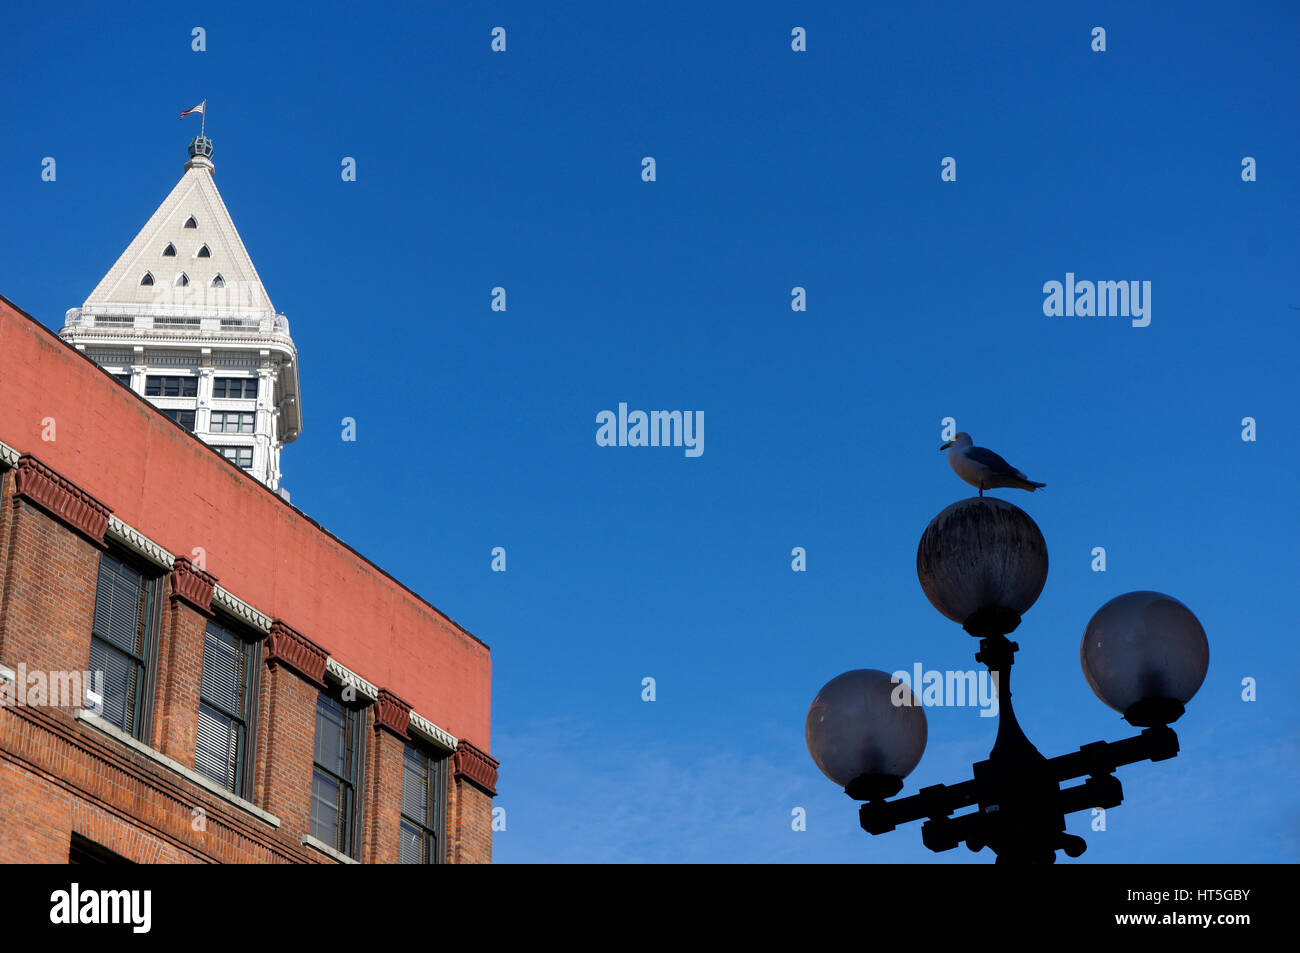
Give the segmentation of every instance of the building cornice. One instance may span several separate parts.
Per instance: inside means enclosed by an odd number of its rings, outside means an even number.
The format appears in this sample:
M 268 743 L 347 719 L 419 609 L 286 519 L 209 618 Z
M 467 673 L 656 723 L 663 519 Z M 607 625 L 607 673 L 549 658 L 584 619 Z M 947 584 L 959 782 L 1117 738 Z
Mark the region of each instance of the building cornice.
M 449 751 L 455 751 L 459 744 L 459 740 L 449 732 L 441 728 L 425 717 L 412 710 L 409 715 L 409 731 Z
M 223 588 L 219 585 L 213 585 L 212 605 L 223 610 L 237 620 L 264 634 L 269 634 L 273 625 L 273 620 Z
M 106 534 L 108 538 L 126 547 L 159 567 L 169 571 L 173 569 L 175 558 L 170 552 L 137 530 L 120 520 L 117 516 L 110 514 Z
M 380 696 L 380 690 L 344 666 L 333 657 L 327 657 L 325 667 L 325 674 L 337 683 L 346 687 L 350 687 L 359 695 L 372 701 L 377 701 Z
M 9 468 L 13 468 L 17 466 L 19 459 L 21 455 L 18 451 L 0 441 L 0 465 Z
M 62 522 L 98 543 L 103 543 L 111 511 L 107 506 L 46 465 L 30 454 L 22 454 L 18 460 L 15 483 L 15 493 L 45 509 Z

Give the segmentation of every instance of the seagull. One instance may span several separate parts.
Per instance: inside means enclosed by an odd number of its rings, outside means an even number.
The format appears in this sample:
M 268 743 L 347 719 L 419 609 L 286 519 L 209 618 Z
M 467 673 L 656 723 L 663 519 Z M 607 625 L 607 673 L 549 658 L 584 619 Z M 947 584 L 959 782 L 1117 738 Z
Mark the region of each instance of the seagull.
M 959 432 L 952 441 L 944 444 L 939 450 L 947 450 L 948 461 L 954 472 L 964 481 L 978 488 L 981 498 L 985 489 L 1002 488 L 1020 488 L 1031 492 L 1047 484 L 1032 481 L 1022 472 L 1014 467 L 993 451 L 972 445 L 973 441 L 968 433 Z

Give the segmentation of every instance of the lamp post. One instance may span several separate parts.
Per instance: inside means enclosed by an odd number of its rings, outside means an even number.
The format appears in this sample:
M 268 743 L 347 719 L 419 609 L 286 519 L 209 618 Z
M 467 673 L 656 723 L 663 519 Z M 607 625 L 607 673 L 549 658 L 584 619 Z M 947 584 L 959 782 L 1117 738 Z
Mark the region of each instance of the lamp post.
M 815 764 L 853 798 L 861 801 L 860 824 L 869 834 L 883 834 L 903 823 L 923 819 L 922 841 L 930 850 L 943 851 L 964 843 L 973 851 L 991 848 L 1000 863 L 1053 863 L 1058 849 L 1075 858 L 1086 850 L 1085 840 L 1065 832 L 1065 815 L 1081 810 L 1116 807 L 1123 799 L 1116 768 L 1143 760 L 1162 761 L 1178 755 L 1178 739 L 1170 727 L 1203 682 L 1208 666 L 1208 642 L 1199 621 L 1180 601 L 1153 591 L 1130 592 L 1103 604 L 1086 626 L 1080 651 L 1083 674 L 1096 696 L 1142 732 L 1118 743 L 1093 742 L 1075 752 L 1048 759 L 1033 746 L 1019 725 L 1011 701 L 1011 671 L 1018 645 L 1007 638 L 1042 591 L 1048 568 L 1046 543 L 1034 521 L 1018 507 L 994 497 L 975 497 L 948 506 L 926 528 L 917 551 L 917 572 L 923 591 L 938 611 L 980 640 L 976 660 L 986 666 L 997 693 L 999 719 L 996 739 L 988 758 L 974 765 L 971 779 L 953 785 L 937 784 L 891 802 L 924 752 L 927 734 L 923 710 L 908 690 L 883 672 L 861 669 L 833 678 L 815 697 L 805 723 L 806 740 Z M 1063 788 L 1061 783 L 1081 778 L 1083 783 Z

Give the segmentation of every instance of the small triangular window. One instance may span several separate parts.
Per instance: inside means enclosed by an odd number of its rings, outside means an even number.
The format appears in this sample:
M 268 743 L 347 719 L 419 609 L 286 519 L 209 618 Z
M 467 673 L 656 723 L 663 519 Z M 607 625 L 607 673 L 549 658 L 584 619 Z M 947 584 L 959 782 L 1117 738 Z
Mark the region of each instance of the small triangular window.
M 217 274 L 212 280 L 212 287 L 220 288 L 225 286 L 225 280 L 221 274 Z
M 168 243 L 161 254 L 166 257 L 174 257 L 176 254 L 176 249 L 172 243 Z
M 188 277 L 185 273 L 181 273 L 177 279 L 176 283 L 178 286 L 185 287 L 189 285 L 190 281 Z
M 203 244 L 198 251 L 196 257 L 207 258 L 211 257 L 211 253 L 209 247 L 205 244 Z
M 198 224 L 194 216 L 190 216 L 184 224 L 184 228 L 190 229 L 197 228 Z
M 140 281 L 140 286 L 152 286 L 154 283 L 154 278 L 150 272 L 146 272 L 142 277 Z

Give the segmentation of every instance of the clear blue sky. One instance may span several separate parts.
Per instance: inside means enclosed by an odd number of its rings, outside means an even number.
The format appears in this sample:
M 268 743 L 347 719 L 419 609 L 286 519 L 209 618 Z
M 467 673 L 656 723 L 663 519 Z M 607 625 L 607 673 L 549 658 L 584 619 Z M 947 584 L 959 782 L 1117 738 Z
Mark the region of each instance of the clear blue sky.
M 917 823 L 875 839 L 858 830 L 855 804 L 816 771 L 803 742 L 804 713 L 822 683 L 849 668 L 972 669 L 975 642 L 928 605 L 915 578 L 915 547 L 930 517 L 968 493 L 937 451 L 944 416 L 1048 486 L 1043 493 L 1000 492 L 1034 516 L 1053 560 L 1046 589 L 1018 632 L 1017 712 L 1045 755 L 1134 733 L 1087 689 L 1077 658 L 1083 626 L 1104 601 L 1134 588 L 1167 591 L 1197 612 L 1211 640 L 1210 674 L 1181 722 L 1178 759 L 1121 769 L 1126 798 L 1098 834 L 1077 814 L 1069 827 L 1091 844 L 1082 862 L 1300 861 L 1297 653 L 1296 354 L 1300 318 L 1297 11 L 1294 4 L 1169 4 L 1161 14 L 1123 3 L 987 5 L 633 4 L 325 4 L 13 6 L 7 13 L 0 146 L 0 291 L 54 329 L 83 300 L 179 177 L 198 119 L 176 115 L 206 97 L 218 185 L 276 306 L 290 318 L 300 357 L 306 429 L 282 458 L 293 502 L 493 646 L 493 741 L 508 829 L 494 840 L 497 861 L 991 861 L 991 854 L 925 851 Z M 597 447 L 595 414 L 618 406 L 704 411 L 706 451 Z M 964 780 L 992 743 L 995 721 L 953 707 L 929 711 L 930 747 L 905 788 Z M 1152 320 L 1044 316 L 1042 284 L 1077 278 L 1152 281 Z M 356 492 L 359 469 L 383 479 L 383 493 Z M 507 547 L 507 573 L 489 571 L 493 546 Z M 957 158 L 957 182 L 940 182 L 942 157 Z M 791 52 L 792 27 L 807 28 L 808 52 Z M 357 158 L 357 182 L 341 182 L 341 157 Z M 792 547 L 806 547 L 808 572 L 791 572 Z M 1092 547 L 1107 548 L 1107 572 L 1090 571 Z M 191 27 L 207 29 L 207 52 L 191 52 Z M 1242 157 L 1257 158 L 1258 182 L 1241 181 Z M 807 288 L 808 311 L 791 312 L 793 286 Z M 1092 27 L 1107 29 L 1107 52 L 1090 51 Z M 657 159 L 657 182 L 641 181 L 641 157 Z M 506 53 L 489 50 L 494 26 L 507 28 Z M 1258 702 L 1240 700 L 1244 677 L 1258 679 Z M 489 310 L 496 285 L 507 288 L 507 312 Z M 57 181 L 40 181 L 44 156 L 57 158 Z M 357 442 L 341 440 L 341 418 L 357 419 Z M 657 701 L 640 700 L 644 676 L 657 679 Z M 1257 419 L 1258 441 L 1242 442 L 1244 416 Z M 792 808 L 806 808 L 807 831 L 791 830 Z

